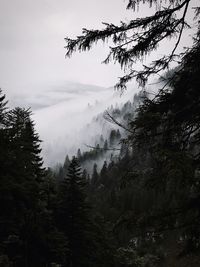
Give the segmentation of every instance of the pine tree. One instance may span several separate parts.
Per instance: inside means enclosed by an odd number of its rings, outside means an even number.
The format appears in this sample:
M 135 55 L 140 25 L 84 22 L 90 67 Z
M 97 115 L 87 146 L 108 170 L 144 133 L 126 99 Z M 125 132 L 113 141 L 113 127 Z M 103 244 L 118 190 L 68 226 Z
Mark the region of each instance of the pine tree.
M 111 147 L 115 144 L 116 138 L 116 132 L 113 128 L 110 133 L 109 139 L 109 143 Z
M 119 141 L 121 138 L 121 134 L 119 129 L 117 129 L 116 136 L 117 141 Z
M 34 124 L 30 117 L 32 113 L 28 110 L 20 108 L 16 108 L 8 113 L 9 125 L 9 133 L 11 137 L 11 144 L 13 151 L 13 162 L 16 166 L 16 170 L 19 176 L 30 181 L 39 182 L 42 178 L 44 169 L 42 168 L 43 163 L 42 159 L 40 155 L 41 152 L 40 143 L 41 142 L 37 133 L 35 133 Z
M 9 139 L 7 131 L 6 122 L 6 117 L 7 101 L 5 101 L 5 95 L 3 95 L 1 88 L 0 90 L 0 145 L 1 149 L 0 158 L 0 170 L 1 178 L 4 174 L 5 175 L 7 168 L 9 152 L 8 149 Z
M 83 180 L 87 181 L 85 180 L 87 180 L 87 174 L 88 176 L 87 171 L 88 170 L 84 169 L 82 175 Z
M 3 94 L 1 88 L 0 91 L 0 129 L 2 128 L 5 122 L 5 112 L 7 104 L 7 101 L 5 101 L 5 95 Z
M 104 138 L 102 134 L 101 133 L 100 140 L 100 146 L 102 147 L 104 143 Z
M 70 164 L 70 160 L 68 155 L 66 155 L 65 160 L 63 166 L 59 166 L 59 170 L 57 174 L 57 176 L 58 180 L 62 181 L 66 176 L 68 171 L 68 168 Z
M 44 262 L 45 255 L 40 254 L 44 249 L 44 245 L 39 233 L 43 231 L 42 221 L 40 215 L 42 210 L 41 203 L 41 186 L 44 176 L 44 172 L 42 159 L 40 155 L 40 141 L 38 136 L 34 129 L 34 124 L 30 117 L 31 114 L 29 110 L 19 108 L 15 108 L 14 110 L 8 112 L 6 117 L 7 123 L 7 129 L 9 140 L 8 146 L 9 156 L 8 167 L 6 175 L 9 186 L 6 193 L 9 197 L 6 206 L 11 205 L 7 212 L 7 218 L 9 222 L 5 225 L 7 230 L 4 237 L 7 244 L 6 251 L 13 261 L 15 257 L 21 257 L 21 260 L 16 263 L 16 266 L 39 266 Z M 11 249 L 11 244 L 15 246 L 15 251 L 21 250 L 21 255 L 14 255 Z M 4 187 L 6 183 L 4 180 Z
M 80 160 L 82 156 L 82 154 L 80 148 L 79 148 L 77 152 L 77 159 Z
M 107 174 L 107 161 L 104 161 L 103 167 L 102 168 L 100 172 L 100 182 L 104 185 L 105 185 L 108 179 Z
M 12 152 L 11 150 L 10 152 L 10 139 L 8 133 L 8 128 L 6 125 L 6 115 L 7 101 L 5 101 L 5 95 L 3 95 L 1 88 L 0 91 L 0 151 L 0 206 L 0 245 L 1 243 L 0 250 L 0 255 L 3 254 L 2 247 L 2 243 L 8 236 L 12 227 L 12 211 L 11 213 L 12 207 L 12 185 L 11 181 L 12 177 L 11 174 L 10 163 Z
M 105 152 L 108 150 L 108 144 L 107 140 L 105 140 L 103 148 Z
M 89 212 L 90 210 L 86 200 L 86 196 L 85 192 L 86 182 L 81 173 L 81 169 L 78 162 L 75 156 L 72 160 L 68 170 L 68 174 L 61 185 L 60 201 L 59 208 L 59 214 L 58 218 L 61 230 L 65 233 L 68 240 L 68 248 L 69 252 L 66 256 L 66 265 L 64 266 L 81 267 L 88 266 L 91 258 L 91 247 L 90 232 L 91 222 L 89 216 Z
M 97 166 L 96 162 L 93 166 L 93 171 L 91 180 L 91 184 L 92 186 L 96 186 L 98 182 L 99 178 L 98 172 L 97 170 Z

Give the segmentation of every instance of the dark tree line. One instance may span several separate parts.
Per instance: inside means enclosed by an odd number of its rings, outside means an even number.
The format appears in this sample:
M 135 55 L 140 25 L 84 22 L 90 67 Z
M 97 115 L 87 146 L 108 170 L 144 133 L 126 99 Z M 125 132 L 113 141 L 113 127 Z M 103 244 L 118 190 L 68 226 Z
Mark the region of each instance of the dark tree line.
M 27 266 L 31 258 L 34 265 L 34 260 L 40 252 L 40 247 L 43 251 L 43 244 L 39 237 L 39 233 L 44 225 L 37 223 L 41 215 L 41 184 L 44 177 L 44 172 L 42 159 L 40 155 L 41 150 L 39 146 L 40 141 L 38 136 L 34 130 L 34 124 L 30 117 L 30 111 L 22 108 L 16 108 L 12 110 L 6 109 L 5 96 L 1 93 L 1 127 L 0 131 L 1 139 L 1 153 L 0 172 L 1 184 L 0 188 L 1 192 L 1 221 L 0 225 L 1 229 L 1 253 L 5 253 L 8 257 L 12 259 L 13 264 L 19 264 Z M 39 261 L 43 260 L 41 256 Z
M 0 158 L 0 266 L 7 267 L 5 266 L 21 267 L 50 266 L 54 263 L 60 266 L 71 266 L 75 267 L 86 266 L 102 266 L 104 263 L 103 257 L 108 257 L 108 249 L 104 241 L 101 227 L 95 220 L 95 216 L 92 212 L 92 208 L 87 199 L 87 181 L 81 171 L 77 159 L 74 158 L 66 164 L 68 169 L 67 175 L 61 181 L 57 181 L 53 173 L 50 169 L 44 169 L 42 159 L 40 155 L 40 139 L 34 129 L 34 123 L 31 118 L 31 113 L 30 109 L 16 108 L 10 111 L 1 90 L 0 101 L 0 119 L 1 117 L 0 138 L 1 149 Z

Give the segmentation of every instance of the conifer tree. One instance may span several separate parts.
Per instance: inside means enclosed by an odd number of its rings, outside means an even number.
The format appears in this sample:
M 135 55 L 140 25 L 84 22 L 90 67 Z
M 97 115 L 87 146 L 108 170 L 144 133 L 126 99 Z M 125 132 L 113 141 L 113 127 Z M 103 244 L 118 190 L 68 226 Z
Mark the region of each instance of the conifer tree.
M 1 87 L 0 89 L 0 129 L 2 128 L 4 123 L 5 123 L 5 113 L 7 102 L 6 100 L 5 102 L 5 96 L 2 92 Z
M 9 222 L 5 225 L 6 229 L 4 238 L 8 245 L 7 244 L 6 251 L 13 261 L 15 256 L 10 249 L 10 244 L 14 242 L 15 248 L 16 251 L 21 250 L 21 260 L 16 263 L 16 266 L 32 266 L 36 265 L 40 266 L 44 260 L 44 255 L 40 254 L 44 248 L 42 238 L 38 232 L 42 232 L 41 209 L 41 183 L 44 177 L 44 170 L 42 166 L 43 163 L 40 154 L 41 151 L 39 138 L 34 129 L 34 124 L 30 117 L 31 114 L 29 110 L 17 108 L 8 112 L 6 118 L 7 130 L 9 139 L 8 148 L 9 153 L 8 168 L 6 174 L 8 187 L 7 190 L 7 194 L 9 197 L 9 201 L 7 201 L 6 206 L 10 205 L 10 207 L 7 211 L 7 218 Z M 16 238 L 10 238 L 14 236 Z
M 88 170 L 84 169 L 82 175 L 82 177 L 86 182 L 87 178 L 87 171 Z
M 35 133 L 34 124 L 30 117 L 32 113 L 28 110 L 20 108 L 16 108 L 8 113 L 9 127 L 9 133 L 11 137 L 11 143 L 13 151 L 13 160 L 15 165 L 17 164 L 16 168 L 19 176 L 27 180 L 36 182 L 41 181 L 43 174 L 44 169 L 42 168 L 43 163 L 42 159 L 40 155 L 41 152 L 40 143 L 41 142 L 37 133 Z
M 68 155 L 66 155 L 65 160 L 63 166 L 60 166 L 59 169 L 57 176 L 58 176 L 58 179 L 62 181 L 66 176 L 67 174 L 68 168 L 70 164 L 70 160 Z
M 105 140 L 103 148 L 105 152 L 108 150 L 108 142 L 109 141 Z
M 79 148 L 77 152 L 77 159 L 80 160 L 82 156 L 82 154 L 80 148 Z
M 116 134 L 116 139 L 119 141 L 121 138 L 121 134 L 118 128 Z
M 6 111 L 7 101 L 5 101 L 5 95 L 3 94 L 1 88 L 0 90 L 0 145 L 1 149 L 0 158 L 0 172 L 1 176 L 4 175 L 7 167 L 6 166 L 8 162 L 8 154 L 9 156 L 8 150 L 8 146 L 9 140 L 6 127 Z
M 12 200 L 10 189 L 11 189 L 11 185 L 10 181 L 11 177 L 10 172 L 10 166 L 9 164 L 11 155 L 9 147 L 10 142 L 9 141 L 8 128 L 7 130 L 6 123 L 6 112 L 5 114 L 6 109 L 7 101 L 5 101 L 5 95 L 3 94 L 1 88 L 0 90 L 0 151 L 0 205 L 0 243 L 3 242 L 8 235 L 10 230 L 11 224 L 11 218 L 9 209 L 11 208 L 11 198 Z M 0 250 L 0 254 L 2 254 L 1 248 Z
M 104 143 L 104 138 L 102 134 L 101 133 L 100 140 L 100 145 L 101 147 Z
M 67 155 L 66 155 L 63 167 L 67 172 L 67 170 L 70 164 L 69 156 Z
M 103 167 L 102 168 L 100 172 L 100 180 L 103 185 L 105 185 L 107 181 L 107 161 L 104 161 Z
M 115 144 L 116 138 L 116 132 L 113 128 L 110 133 L 109 139 L 109 143 L 111 147 Z
M 91 184 L 92 186 L 96 186 L 98 182 L 99 178 L 99 176 L 97 170 L 97 166 L 96 162 L 93 166 L 93 171 L 91 180 Z
M 64 232 L 68 240 L 68 252 L 66 256 L 65 266 L 80 267 L 89 266 L 91 263 L 92 254 L 91 251 L 92 250 L 91 243 L 91 224 L 89 212 L 90 210 L 86 198 L 85 187 L 86 189 L 86 182 L 81 173 L 81 169 L 78 162 L 74 156 L 69 167 L 67 176 L 64 180 L 61 185 L 60 191 L 60 197 L 59 212 L 58 218 L 61 230 Z

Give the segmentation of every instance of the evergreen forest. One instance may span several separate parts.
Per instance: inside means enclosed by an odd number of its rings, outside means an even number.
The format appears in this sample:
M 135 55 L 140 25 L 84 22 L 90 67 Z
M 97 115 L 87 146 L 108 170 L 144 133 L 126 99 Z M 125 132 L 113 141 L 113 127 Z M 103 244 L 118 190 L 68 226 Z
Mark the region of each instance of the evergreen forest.
M 8 101 L 4 91 L 0 89 L 0 267 L 200 267 L 200 23 L 200 8 L 198 1 L 188 0 L 143 0 L 128 0 L 127 9 L 134 11 L 145 6 L 156 11 L 153 15 L 126 22 L 122 22 L 118 25 L 104 23 L 102 30 L 93 30 L 83 29 L 83 33 L 75 39 L 66 38 L 66 55 L 71 56 L 77 51 L 88 51 L 96 42 L 112 40 L 113 44 L 104 63 L 112 61 L 120 64 L 125 71 L 125 75 L 119 79 L 115 87 L 125 95 L 127 83 L 135 78 L 142 89 L 129 101 L 119 107 L 110 107 L 104 113 L 97 116 L 96 120 L 106 120 L 113 125 L 106 136 L 100 135 L 94 144 L 89 144 L 84 152 L 77 146 L 77 153 L 73 156 L 66 155 L 64 163 L 54 167 L 44 167 L 41 151 L 40 134 L 36 132 L 31 110 L 21 107 L 9 108 Z M 166 39 L 175 40 L 172 51 L 137 70 L 133 67 L 136 61 L 140 61 L 158 48 L 159 44 Z M 192 21 L 196 26 L 192 45 L 179 53 L 178 47 L 186 29 L 190 27 L 186 19 L 190 9 L 193 13 Z M 153 96 L 146 86 L 150 77 L 158 74 L 159 89 Z M 174 68 L 173 62 L 178 63 Z

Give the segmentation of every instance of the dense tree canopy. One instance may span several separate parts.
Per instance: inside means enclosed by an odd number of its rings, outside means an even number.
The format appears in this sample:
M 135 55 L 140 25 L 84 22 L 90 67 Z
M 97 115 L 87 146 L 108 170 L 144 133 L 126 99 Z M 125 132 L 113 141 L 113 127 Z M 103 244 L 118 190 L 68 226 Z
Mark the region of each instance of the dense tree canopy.
M 110 53 L 104 62 L 109 64 L 110 60 L 120 64 L 127 74 L 119 80 L 117 87 L 124 89 L 127 82 L 135 77 L 141 85 L 145 85 L 150 75 L 158 73 L 169 68 L 171 62 L 175 60 L 179 61 L 178 67 L 165 77 L 165 85 L 152 100 L 145 94 L 136 116 L 132 115 L 128 126 L 124 127 L 128 134 L 125 142 L 130 149 L 126 159 L 121 168 L 127 170 L 123 175 L 128 184 L 132 183 L 138 191 L 131 190 L 135 195 L 135 200 L 129 197 L 128 204 L 124 208 L 117 225 L 126 225 L 128 229 L 132 229 L 132 234 L 141 245 L 131 244 L 126 251 L 135 254 L 135 246 L 138 252 L 147 242 L 154 242 L 158 244 L 161 240 L 164 247 L 168 239 L 173 239 L 174 244 L 178 247 L 179 255 L 187 254 L 199 250 L 200 229 L 199 220 L 199 158 L 200 154 L 199 137 L 200 109 L 199 104 L 200 96 L 199 92 L 200 74 L 199 64 L 200 58 L 199 6 L 191 6 L 197 2 L 190 0 L 168 0 L 164 4 L 160 1 L 132 1 L 128 2 L 127 9 L 134 9 L 142 3 L 156 4 L 156 12 L 151 16 L 123 22 L 118 26 L 111 24 L 105 24 L 104 30 L 91 30 L 83 29 L 83 34 L 75 39 L 66 38 L 67 46 L 67 56 L 71 56 L 76 50 L 83 51 L 91 49 L 92 45 L 100 40 L 104 42 L 111 39 L 114 45 L 110 49 Z M 170 53 L 154 61 L 148 66 L 144 65 L 142 70 L 136 72 L 134 65 L 138 60 L 142 60 L 153 51 L 158 49 L 159 45 L 163 40 L 174 37 L 175 45 Z M 196 22 L 196 32 L 193 37 L 193 45 L 187 48 L 184 53 L 176 55 L 177 50 L 185 29 L 189 26 L 186 21 L 189 8 L 194 10 L 193 18 Z M 107 169 L 102 176 L 107 180 L 112 177 L 114 170 L 109 175 Z M 113 117 L 108 116 L 119 126 L 124 126 Z M 134 204 L 137 198 L 138 206 L 130 205 L 131 200 Z

